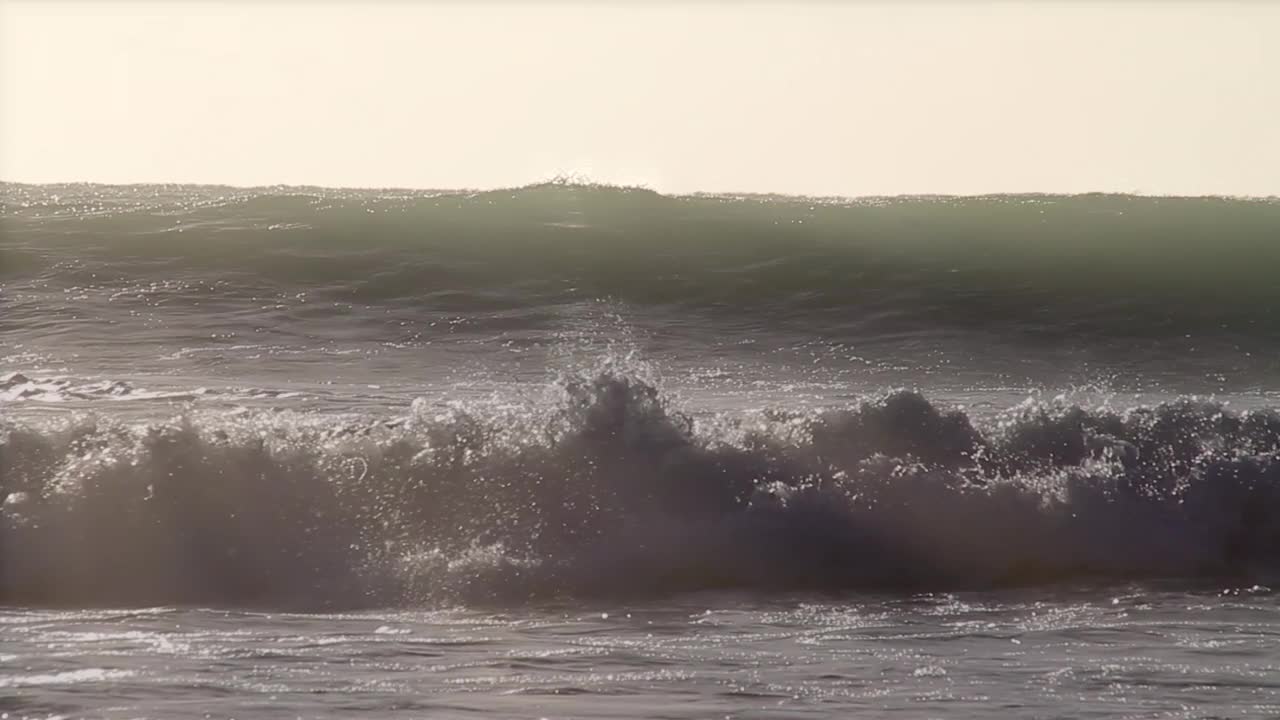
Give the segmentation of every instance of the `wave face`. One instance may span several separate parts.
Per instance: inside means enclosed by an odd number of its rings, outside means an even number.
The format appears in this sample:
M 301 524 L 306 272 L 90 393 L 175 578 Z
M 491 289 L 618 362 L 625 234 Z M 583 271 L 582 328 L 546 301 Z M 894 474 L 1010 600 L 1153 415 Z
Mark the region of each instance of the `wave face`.
M 285 412 L 207 413 L 133 425 L 100 417 L 29 422 L 4 421 L 0 433 L 0 494 L 5 496 L 0 534 L 0 604 L 222 604 L 287 607 L 519 602 L 570 597 L 632 598 L 699 590 L 779 592 L 984 588 L 1047 582 L 1175 578 L 1266 577 L 1280 570 L 1280 416 L 1273 411 L 1233 412 L 1219 404 L 1186 400 L 1119 413 L 1060 404 L 1025 404 L 985 424 L 910 392 L 897 392 L 838 411 L 689 417 L 636 373 L 608 371 L 566 378 L 529 406 L 489 405 L 438 412 L 420 403 L 405 417 L 359 421 Z
M 183 186 L 4 186 L 0 281 L 11 287 L 4 327 L 15 327 L 62 308 L 58 295 L 103 290 L 123 301 L 142 293 L 168 307 L 234 312 L 251 301 L 299 297 L 349 305 L 410 304 L 419 309 L 458 312 L 523 310 L 605 298 L 641 307 L 716 310 L 729 315 L 800 323 L 807 331 L 869 335 L 938 329 L 998 329 L 1036 339 L 1228 337 L 1254 344 L 1280 341 L 1280 242 L 1280 203 L 1270 200 L 1141 197 L 1110 195 L 886 198 L 842 201 L 773 197 L 670 197 L 643 190 L 553 183 L 511 190 L 467 193 L 320 190 L 303 188 L 241 189 Z

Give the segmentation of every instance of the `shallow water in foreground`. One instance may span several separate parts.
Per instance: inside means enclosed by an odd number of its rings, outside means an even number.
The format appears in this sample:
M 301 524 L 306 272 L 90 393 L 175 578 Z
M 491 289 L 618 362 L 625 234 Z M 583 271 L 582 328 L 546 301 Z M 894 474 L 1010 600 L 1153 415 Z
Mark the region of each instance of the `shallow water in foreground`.
M 551 606 L 496 612 L 473 609 L 315 614 L 275 614 L 164 608 L 133 611 L 8 611 L 4 613 L 0 709 L 15 717 L 295 718 L 328 717 L 794 718 L 798 717 L 1079 718 L 1273 718 L 1280 715 L 1280 596 L 1262 587 L 1192 592 L 1130 587 L 992 593 L 773 599 L 723 595 L 693 595 L 677 602 Z

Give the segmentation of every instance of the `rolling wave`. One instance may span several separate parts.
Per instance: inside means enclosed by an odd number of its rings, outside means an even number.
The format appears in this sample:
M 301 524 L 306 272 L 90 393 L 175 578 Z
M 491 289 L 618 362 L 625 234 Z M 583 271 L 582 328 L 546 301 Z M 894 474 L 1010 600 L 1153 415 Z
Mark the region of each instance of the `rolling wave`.
M 186 415 L 170 421 L 127 423 L 102 417 L 0 423 L 0 603 L 77 605 L 182 603 L 301 608 L 522 602 L 566 597 L 631 598 L 701 590 L 762 592 L 984 588 L 1066 581 L 1121 581 L 1156 578 L 1266 578 L 1280 571 L 1280 415 L 1270 409 L 1240 413 L 1218 404 L 1189 399 L 1121 412 L 1056 404 L 1023 404 L 989 423 L 932 403 L 920 394 L 900 390 L 838 411 L 688 416 L 635 371 L 609 370 L 563 378 L 537 403 L 476 405 L 438 412 L 420 403 L 406 416 L 377 419 L 256 411 Z
M 157 298 L 174 308 L 200 308 L 203 314 L 244 313 L 269 298 L 282 303 L 299 296 L 340 307 L 403 306 L 447 313 L 526 311 L 604 298 L 638 307 L 706 310 L 732 316 L 796 322 L 816 332 L 863 334 L 980 328 L 1044 338 L 1221 336 L 1271 344 L 1280 339 L 1280 242 L 1280 203 L 1263 199 L 1139 197 L 1122 195 L 946 197 L 913 197 L 843 200 L 773 197 L 666 196 L 638 189 L 552 183 L 510 190 L 475 192 L 347 191 L 306 188 L 241 189 L 193 186 L 4 185 L 0 275 L 9 295 L 6 328 L 36 322 L 78 291 Z
M 712 589 L 760 592 L 975 588 L 1071 581 L 1273 576 L 1280 568 L 1280 414 L 1188 398 L 1126 410 L 1028 402 L 990 420 L 902 390 L 840 410 L 815 411 L 760 387 L 787 387 L 819 360 L 832 365 L 837 398 L 883 384 L 840 373 L 850 363 L 899 368 L 906 382 L 979 377 L 970 398 L 1018 375 L 1052 386 L 1066 365 L 1088 382 L 1118 372 L 1133 386 L 1179 374 L 1212 379 L 1211 387 L 1272 388 L 1280 333 L 1280 203 L 1270 200 L 1097 195 L 830 199 L 662 195 L 644 190 L 554 183 L 509 190 L 466 193 L 176 186 L 4 185 L 0 190 L 0 337 L 11 351 L 0 364 L 0 603 L 89 605 L 180 603 L 309 608 L 525 601 L 561 597 L 633 597 Z M 729 366 L 725 386 L 780 407 L 768 412 L 684 410 L 632 366 L 571 375 L 540 391 L 527 378 L 586 337 L 585 351 L 626 344 L 633 329 L 674 374 Z M 460 378 L 498 393 L 495 376 L 544 399 L 390 409 Z M 328 387 L 337 376 L 361 415 L 312 412 L 286 398 Z M 267 411 L 197 403 L 175 419 L 156 419 L 174 403 L 207 397 L 281 404 Z M 69 402 L 99 413 L 76 417 L 57 409 Z

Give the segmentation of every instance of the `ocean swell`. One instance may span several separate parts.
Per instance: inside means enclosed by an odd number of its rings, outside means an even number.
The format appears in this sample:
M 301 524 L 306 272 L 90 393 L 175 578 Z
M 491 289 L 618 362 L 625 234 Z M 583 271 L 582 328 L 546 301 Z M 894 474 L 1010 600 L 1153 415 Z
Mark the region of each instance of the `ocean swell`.
M 188 186 L 1 186 L 0 284 L 8 285 L 8 310 L 0 325 L 19 328 L 52 316 L 110 321 L 108 310 L 146 312 L 178 321 L 184 312 L 237 319 L 295 307 L 304 296 L 312 304 L 300 310 L 343 317 L 369 306 L 399 306 L 440 313 L 506 312 L 609 299 L 644 308 L 682 308 L 802 324 L 815 332 L 868 335 L 938 329 L 986 329 L 1046 338 L 1226 336 L 1244 342 L 1280 342 L 1280 287 L 1273 269 L 1280 265 L 1280 203 L 1273 200 L 1139 197 L 1118 195 L 871 198 L 848 200 L 772 197 L 666 196 L 638 189 L 554 183 L 486 192 L 355 191 L 312 188 L 231 188 Z
M 1052 582 L 1165 578 L 1268 577 L 1280 568 L 1280 415 L 1273 411 L 1234 412 L 1223 405 L 1191 399 L 1124 412 L 1028 402 L 987 423 L 902 390 L 838 411 L 689 416 L 635 372 L 606 371 L 563 379 L 538 403 L 478 405 L 439 411 L 420 404 L 404 417 L 363 418 L 253 411 L 192 414 L 164 422 L 124 424 L 103 416 L 41 421 L 0 421 L 0 603 L 81 605 L 181 603 L 300 608 L 519 602 L 582 596 L 629 598 L 702 590 L 771 592 L 985 588 Z

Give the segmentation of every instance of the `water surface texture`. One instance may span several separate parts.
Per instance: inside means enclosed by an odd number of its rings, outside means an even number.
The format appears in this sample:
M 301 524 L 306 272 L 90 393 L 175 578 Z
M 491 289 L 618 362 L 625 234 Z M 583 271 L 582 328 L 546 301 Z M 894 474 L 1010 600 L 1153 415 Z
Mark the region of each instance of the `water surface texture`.
M 0 190 L 0 707 L 12 717 L 851 717 L 1280 717 L 1280 344 L 1280 205 L 1275 200 L 1094 195 L 832 199 L 660 195 L 646 190 L 554 183 L 485 193 L 4 184 Z

